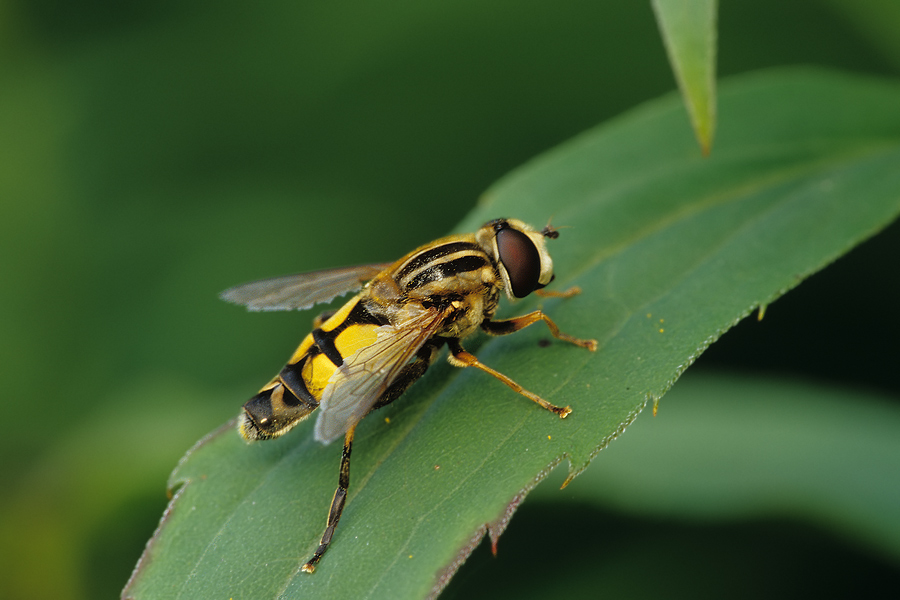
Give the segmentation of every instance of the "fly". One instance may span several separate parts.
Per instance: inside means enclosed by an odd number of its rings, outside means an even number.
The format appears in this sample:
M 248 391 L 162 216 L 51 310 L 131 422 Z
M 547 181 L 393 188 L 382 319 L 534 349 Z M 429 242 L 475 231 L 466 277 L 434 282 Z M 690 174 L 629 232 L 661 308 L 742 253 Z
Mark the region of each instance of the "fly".
M 316 317 L 312 328 L 281 372 L 243 406 L 238 425 L 241 436 L 249 442 L 280 437 L 319 408 L 314 434 L 316 440 L 326 445 L 343 435 L 344 443 L 338 482 L 320 544 L 302 570 L 311 574 L 330 545 L 347 497 L 351 451 L 355 428 L 365 415 L 396 400 L 412 384 L 422 376 L 445 344 L 449 348 L 448 361 L 456 367 L 474 367 L 490 374 L 520 394 L 564 419 L 572 408 L 555 406 L 484 364 L 463 348 L 461 341 L 479 328 L 491 335 L 507 335 L 542 320 L 555 338 L 595 351 L 597 341 L 579 339 L 563 333 L 540 309 L 511 319 L 493 319 L 502 292 L 511 300 L 535 293 L 545 296 L 569 297 L 581 291 L 576 287 L 561 293 L 542 290 L 554 279 L 552 262 L 546 248 L 546 239 L 556 239 L 559 233 L 549 225 L 539 231 L 515 219 L 496 219 L 485 224 L 476 233 L 448 236 L 422 246 L 393 263 L 326 270 L 259 281 L 227 289 L 220 297 L 254 311 L 304 309 L 348 292 L 360 291 L 341 308 Z

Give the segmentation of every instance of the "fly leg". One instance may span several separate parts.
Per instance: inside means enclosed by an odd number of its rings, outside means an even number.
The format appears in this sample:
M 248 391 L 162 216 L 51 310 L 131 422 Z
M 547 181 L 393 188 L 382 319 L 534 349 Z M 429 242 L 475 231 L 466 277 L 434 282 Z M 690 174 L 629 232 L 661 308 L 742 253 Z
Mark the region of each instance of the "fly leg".
M 480 362 L 475 356 L 463 349 L 458 339 L 448 339 L 448 346 L 450 350 L 448 361 L 453 365 L 459 367 L 475 367 L 493 376 L 501 381 L 516 392 L 532 400 L 543 408 L 556 414 L 562 419 L 572 412 L 569 406 L 559 407 L 548 402 L 542 398 L 524 388 L 506 376 Z
M 352 442 L 356 426 L 354 425 L 346 432 L 340 467 L 339 482 L 332 501 L 328 517 L 327 524 L 319 545 L 311 559 L 304 564 L 301 570 L 307 573 L 313 573 L 316 565 L 327 550 L 330 544 L 344 507 L 349 486 L 349 473 Z
M 504 320 L 494 321 L 486 320 L 482 322 L 481 326 L 483 330 L 492 335 L 506 335 L 520 330 L 541 320 L 545 322 L 550 330 L 551 334 L 556 338 L 593 351 L 597 350 L 597 344 L 596 340 L 590 339 L 585 340 L 573 337 L 560 331 L 554 322 L 545 314 L 540 309 L 524 315 Z
M 562 291 L 539 289 L 535 290 L 535 294 L 541 297 L 568 298 L 580 294 L 582 290 L 579 286 L 574 286 Z
M 417 353 L 415 359 L 402 369 L 396 378 L 375 403 L 370 410 L 370 412 L 389 404 L 398 398 L 415 382 L 422 377 L 435 358 L 443 342 L 437 344 L 429 340 Z
M 312 558 L 300 568 L 303 572 L 313 573 L 317 564 L 329 547 L 345 504 L 349 486 L 349 473 L 352 444 L 356 425 L 347 431 L 343 448 L 338 486 L 333 497 L 325 530 L 320 543 Z M 420 349 L 413 361 L 403 369 L 391 386 L 386 390 L 370 410 L 374 410 L 391 403 L 401 395 L 411 385 L 423 375 L 435 357 L 441 345 L 428 343 Z

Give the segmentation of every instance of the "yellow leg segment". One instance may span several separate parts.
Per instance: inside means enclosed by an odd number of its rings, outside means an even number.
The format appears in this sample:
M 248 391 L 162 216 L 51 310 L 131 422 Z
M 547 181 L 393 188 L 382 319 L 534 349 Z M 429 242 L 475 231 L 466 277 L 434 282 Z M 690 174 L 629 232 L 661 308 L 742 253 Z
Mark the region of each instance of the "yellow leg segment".
M 475 367 L 493 376 L 501 381 L 516 392 L 532 400 L 543 408 L 556 414 L 561 418 L 564 418 L 572 412 L 569 406 L 563 407 L 559 407 L 548 402 L 537 395 L 525 389 L 508 377 L 489 367 L 480 362 L 476 357 L 462 348 L 458 340 L 450 340 L 449 345 L 451 354 L 448 357 L 448 361 L 453 365 L 459 367 Z

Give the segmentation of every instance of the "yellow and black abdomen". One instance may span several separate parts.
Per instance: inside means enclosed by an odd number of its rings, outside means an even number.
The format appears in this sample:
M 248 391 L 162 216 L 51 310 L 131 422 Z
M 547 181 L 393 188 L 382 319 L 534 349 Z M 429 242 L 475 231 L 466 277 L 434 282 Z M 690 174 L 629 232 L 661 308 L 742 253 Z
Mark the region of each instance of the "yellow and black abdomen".
M 355 297 L 306 336 L 294 354 L 279 374 L 244 405 L 239 428 L 241 435 L 249 441 L 270 439 L 284 434 L 318 408 L 323 393 L 336 370 L 342 366 L 345 359 L 361 348 L 372 344 L 376 337 L 376 329 L 387 322 L 386 318 L 372 314 L 362 294 Z

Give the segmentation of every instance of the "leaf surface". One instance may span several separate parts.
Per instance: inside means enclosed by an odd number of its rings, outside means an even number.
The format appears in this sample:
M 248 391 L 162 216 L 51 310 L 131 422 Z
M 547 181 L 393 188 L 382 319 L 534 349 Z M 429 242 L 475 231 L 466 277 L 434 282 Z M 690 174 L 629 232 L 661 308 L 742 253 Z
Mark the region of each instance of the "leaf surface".
M 169 481 L 178 491 L 124 594 L 136 598 L 252 597 L 257 598 L 418 598 L 437 593 L 487 530 L 498 536 L 523 496 L 558 463 L 568 460 L 574 476 L 636 417 L 648 399 L 659 398 L 709 343 L 756 307 L 767 304 L 896 218 L 900 203 L 900 85 L 819 71 L 791 70 L 757 74 L 722 84 L 718 152 L 705 160 L 694 143 L 676 97 L 647 104 L 530 162 L 497 183 L 459 229 L 472 231 L 487 219 L 509 215 L 541 227 L 550 216 L 562 235 L 550 247 L 556 266 L 556 290 L 579 284 L 584 293 L 571 299 L 532 299 L 503 308 L 501 316 L 521 314 L 540 305 L 566 333 L 599 340 L 597 353 L 553 341 L 540 323 L 512 336 L 466 343 L 483 361 L 554 403 L 573 406 L 573 414 L 560 421 L 481 372 L 457 370 L 440 361 L 402 399 L 368 417 L 357 430 L 348 503 L 330 550 L 313 576 L 298 572 L 318 543 L 337 478 L 341 447 L 313 442 L 311 420 L 281 439 L 247 447 L 229 425 L 192 449 Z

